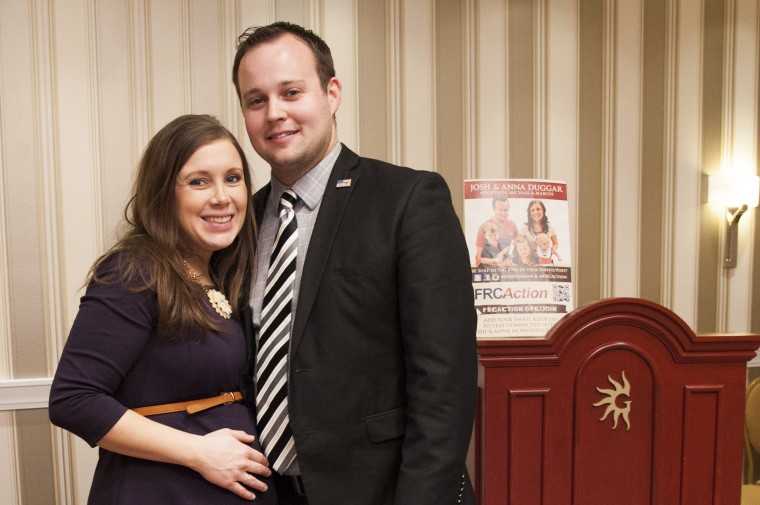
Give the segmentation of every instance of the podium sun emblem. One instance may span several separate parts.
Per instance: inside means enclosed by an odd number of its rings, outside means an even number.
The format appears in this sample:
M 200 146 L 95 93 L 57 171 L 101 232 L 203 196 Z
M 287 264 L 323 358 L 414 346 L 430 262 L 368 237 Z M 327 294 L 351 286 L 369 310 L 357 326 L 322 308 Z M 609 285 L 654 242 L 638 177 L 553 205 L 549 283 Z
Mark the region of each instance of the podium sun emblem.
M 627 430 L 630 430 L 629 414 L 631 406 L 631 400 L 621 401 L 623 406 L 618 405 L 618 397 L 623 396 L 630 399 L 630 385 L 623 370 L 622 375 L 622 384 L 614 380 L 608 374 L 608 380 L 614 387 L 614 389 L 609 389 L 595 388 L 607 397 L 593 404 L 596 408 L 607 404 L 607 407 L 603 415 L 599 420 L 603 421 L 607 418 L 609 414 L 613 413 L 613 424 L 612 429 L 616 429 L 620 417 L 622 417 L 627 426 Z

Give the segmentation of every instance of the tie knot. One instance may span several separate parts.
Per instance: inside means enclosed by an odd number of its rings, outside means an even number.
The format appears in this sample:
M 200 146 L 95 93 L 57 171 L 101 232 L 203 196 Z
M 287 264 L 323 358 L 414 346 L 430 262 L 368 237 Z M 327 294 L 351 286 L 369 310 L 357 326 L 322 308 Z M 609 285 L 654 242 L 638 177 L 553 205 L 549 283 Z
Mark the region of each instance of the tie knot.
M 297 195 L 295 193 L 292 189 L 287 189 L 282 193 L 279 204 L 280 209 L 286 208 L 290 209 L 294 209 L 296 203 L 298 199 Z

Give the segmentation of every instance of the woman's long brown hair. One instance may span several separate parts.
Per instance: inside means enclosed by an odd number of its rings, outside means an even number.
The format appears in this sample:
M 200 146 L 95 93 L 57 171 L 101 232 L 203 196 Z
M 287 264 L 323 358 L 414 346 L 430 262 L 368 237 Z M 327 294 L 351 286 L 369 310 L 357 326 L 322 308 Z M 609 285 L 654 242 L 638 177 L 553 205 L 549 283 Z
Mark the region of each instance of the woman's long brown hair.
M 130 199 L 126 207 L 124 228 L 117 243 L 94 263 L 86 281 L 105 284 L 124 283 L 133 291 L 150 290 L 155 292 L 157 299 L 157 335 L 166 341 L 196 340 L 203 337 L 210 330 L 220 330 L 212 315 L 204 306 L 205 292 L 189 279 L 182 259 L 190 256 L 190 250 L 182 240 L 176 208 L 175 187 L 177 175 L 195 151 L 202 146 L 218 140 L 229 140 L 240 155 L 246 187 L 249 195 L 243 227 L 231 245 L 214 253 L 211 260 L 211 265 L 233 309 L 233 314 L 237 314 L 247 299 L 247 280 L 251 274 L 255 249 L 255 226 L 252 212 L 251 181 L 248 164 L 243 151 L 233 135 L 211 115 L 184 115 L 170 122 L 151 139 L 140 160 Z

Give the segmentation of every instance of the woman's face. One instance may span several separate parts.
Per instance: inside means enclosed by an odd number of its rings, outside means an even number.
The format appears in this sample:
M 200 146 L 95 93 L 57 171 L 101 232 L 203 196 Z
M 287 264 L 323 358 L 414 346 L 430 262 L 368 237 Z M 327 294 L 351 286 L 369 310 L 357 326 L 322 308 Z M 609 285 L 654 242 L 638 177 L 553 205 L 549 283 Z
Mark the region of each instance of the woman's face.
M 176 210 L 182 238 L 190 248 L 192 253 L 207 262 L 213 252 L 230 246 L 242 228 L 246 214 L 246 207 L 249 192 L 245 184 L 241 158 L 234 146 L 229 140 L 220 139 L 200 147 L 191 156 L 176 177 L 175 186 Z
M 539 221 L 543 218 L 544 214 L 543 208 L 541 204 L 536 202 L 529 208 L 531 219 L 535 221 Z

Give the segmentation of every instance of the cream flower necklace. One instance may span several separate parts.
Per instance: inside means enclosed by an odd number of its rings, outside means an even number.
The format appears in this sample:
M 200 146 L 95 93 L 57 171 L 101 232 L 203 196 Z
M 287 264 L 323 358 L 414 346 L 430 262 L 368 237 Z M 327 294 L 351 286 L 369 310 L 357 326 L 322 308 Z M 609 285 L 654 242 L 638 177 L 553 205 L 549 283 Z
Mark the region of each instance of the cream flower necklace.
M 210 289 L 199 280 L 200 275 L 194 271 L 191 268 L 185 259 L 182 260 L 190 276 L 192 281 L 200 285 L 206 293 L 210 303 L 216 312 L 223 318 L 228 319 L 231 317 L 232 310 L 229 302 L 225 295 L 221 291 L 220 284 L 213 271 L 209 267 L 209 276 L 218 289 Z

